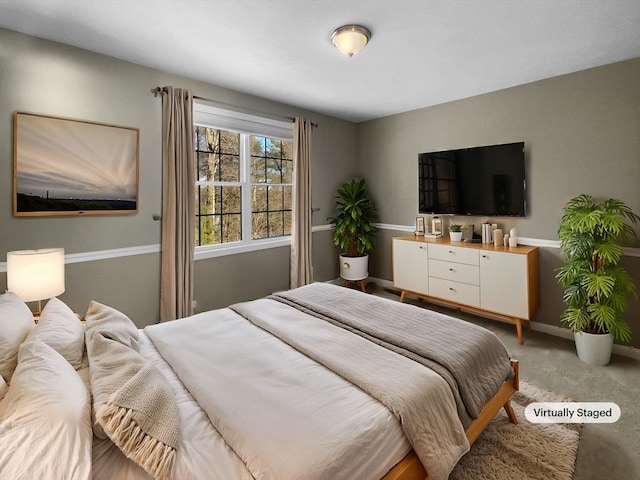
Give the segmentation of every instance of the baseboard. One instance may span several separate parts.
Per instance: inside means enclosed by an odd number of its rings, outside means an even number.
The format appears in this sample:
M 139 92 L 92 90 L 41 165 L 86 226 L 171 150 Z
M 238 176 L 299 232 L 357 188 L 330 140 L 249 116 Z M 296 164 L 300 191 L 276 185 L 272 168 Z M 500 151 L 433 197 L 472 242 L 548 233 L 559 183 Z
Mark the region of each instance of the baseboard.
M 571 340 L 574 338 L 573 333 L 568 329 L 562 327 L 541 323 L 542 322 L 531 321 L 530 324 L 532 330 Z M 640 361 L 640 349 L 630 346 L 614 344 L 613 349 L 613 353 L 635 359 Z M 373 282 L 383 288 L 393 287 L 393 282 L 391 281 L 374 277 L 368 277 L 366 283 Z M 330 281 L 331 283 L 342 284 L 342 279 L 338 278 Z

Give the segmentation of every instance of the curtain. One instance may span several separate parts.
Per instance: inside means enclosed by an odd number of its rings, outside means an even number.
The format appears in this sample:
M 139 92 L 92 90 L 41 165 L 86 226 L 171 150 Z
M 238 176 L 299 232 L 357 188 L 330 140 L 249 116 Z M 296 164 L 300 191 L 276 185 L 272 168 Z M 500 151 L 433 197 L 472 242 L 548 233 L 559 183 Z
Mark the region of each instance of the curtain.
M 293 193 L 292 236 L 291 257 L 290 288 L 295 288 L 312 282 L 312 221 L 311 216 L 312 212 L 311 197 L 311 156 L 312 122 L 296 116 L 294 124 L 294 166 L 295 184 Z
M 161 258 L 160 320 L 165 321 L 180 318 L 191 315 L 194 285 L 193 272 L 195 213 L 195 176 L 193 126 L 192 116 L 193 98 L 191 91 L 166 86 L 162 98 L 162 156 L 163 166 Z

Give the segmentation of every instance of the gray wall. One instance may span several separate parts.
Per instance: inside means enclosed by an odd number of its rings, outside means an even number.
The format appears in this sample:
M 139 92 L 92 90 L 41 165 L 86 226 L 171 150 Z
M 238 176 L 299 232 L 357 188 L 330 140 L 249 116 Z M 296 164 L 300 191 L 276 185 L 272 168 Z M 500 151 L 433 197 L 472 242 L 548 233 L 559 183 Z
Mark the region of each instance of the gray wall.
M 598 198 L 617 198 L 626 202 L 635 212 L 640 214 L 640 58 L 470 98 L 362 123 L 358 125 L 359 171 L 364 173 L 379 209 L 380 223 L 392 225 L 413 225 L 417 214 L 417 153 L 464 147 L 521 141 L 526 143 L 528 199 L 529 212 L 524 219 L 493 218 L 492 221 L 507 229 L 517 226 L 519 236 L 554 242 L 564 203 L 570 198 L 583 192 Z M 563 309 L 562 290 L 554 279 L 554 270 L 563 263 L 558 248 L 543 247 L 540 253 L 540 309 L 534 321 L 560 326 L 559 317 Z M 391 238 L 403 232 L 385 230 L 378 237 L 378 246 L 372 257 L 371 275 L 391 281 Z M 640 289 L 640 242 L 636 242 L 623 263 Z M 633 345 L 640 346 L 640 304 L 633 300 L 626 315 L 634 334 Z M 480 219 L 457 217 L 461 221 L 480 223 Z
M 252 112 L 278 117 L 304 116 L 319 124 L 313 139 L 313 204 L 320 209 L 314 216 L 313 225 L 323 225 L 333 209 L 335 188 L 356 173 L 357 151 L 356 126 L 352 123 L 122 61 L 117 59 L 6 30 L 0 30 L 0 262 L 5 262 L 8 250 L 64 247 L 67 254 L 156 245 L 160 244 L 160 222 L 154 222 L 151 215 L 161 212 L 161 100 L 150 93 L 152 87 L 168 85 L 192 89 L 195 95 Z M 36 113 L 140 128 L 140 174 L 139 213 L 135 215 L 111 216 L 17 218 L 12 216 L 13 174 L 13 116 L 16 111 Z M 67 291 L 60 297 L 79 313 L 84 313 L 90 300 L 94 299 L 121 309 L 141 325 L 157 322 L 159 298 L 159 253 L 69 264 L 66 271 Z M 196 298 L 199 310 L 227 305 L 231 302 L 251 299 L 289 286 L 289 248 L 280 248 L 196 261 Z M 337 261 L 333 261 L 333 247 L 326 231 L 314 233 L 314 257 L 318 266 L 315 271 L 318 281 L 337 277 Z M 0 292 L 6 288 L 6 274 L 0 271 Z

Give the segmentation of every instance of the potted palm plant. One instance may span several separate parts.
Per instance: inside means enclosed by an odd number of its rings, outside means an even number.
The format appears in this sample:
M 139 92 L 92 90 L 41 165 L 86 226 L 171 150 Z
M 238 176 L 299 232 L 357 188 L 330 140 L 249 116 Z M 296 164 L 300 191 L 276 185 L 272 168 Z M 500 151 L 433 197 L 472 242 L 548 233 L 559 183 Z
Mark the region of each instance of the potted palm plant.
M 634 282 L 626 271 L 618 265 L 623 253 L 620 243 L 637 236 L 633 226 L 640 218 L 625 203 L 611 198 L 597 204 L 590 195 L 583 194 L 573 198 L 566 204 L 558 231 L 562 251 L 567 263 L 557 270 L 556 277 L 565 289 L 563 299 L 567 306 L 560 320 L 574 332 L 577 354 L 584 362 L 595 365 L 605 365 L 609 363 L 614 338 L 628 343 L 631 338 L 631 329 L 623 317 L 629 297 L 637 298 Z
M 354 179 L 350 182 L 345 183 L 337 190 L 336 203 L 337 216 L 328 218 L 333 228 L 333 243 L 342 249 L 344 253 L 340 254 L 340 274 L 343 279 L 350 281 L 357 281 L 364 280 L 368 275 L 368 253 L 374 246 L 374 241 L 377 228 L 372 224 L 376 211 L 375 205 L 365 192 L 365 179 Z

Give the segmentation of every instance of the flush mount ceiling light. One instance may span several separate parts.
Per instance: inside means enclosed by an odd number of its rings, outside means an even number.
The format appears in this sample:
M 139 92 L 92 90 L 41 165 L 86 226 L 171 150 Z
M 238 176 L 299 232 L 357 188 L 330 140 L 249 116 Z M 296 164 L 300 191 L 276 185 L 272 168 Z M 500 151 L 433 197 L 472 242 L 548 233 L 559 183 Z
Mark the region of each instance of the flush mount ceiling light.
M 331 33 L 331 38 L 332 42 L 341 53 L 349 57 L 357 54 L 363 49 L 371 38 L 371 31 L 365 27 L 358 25 L 346 25 L 338 28 Z

